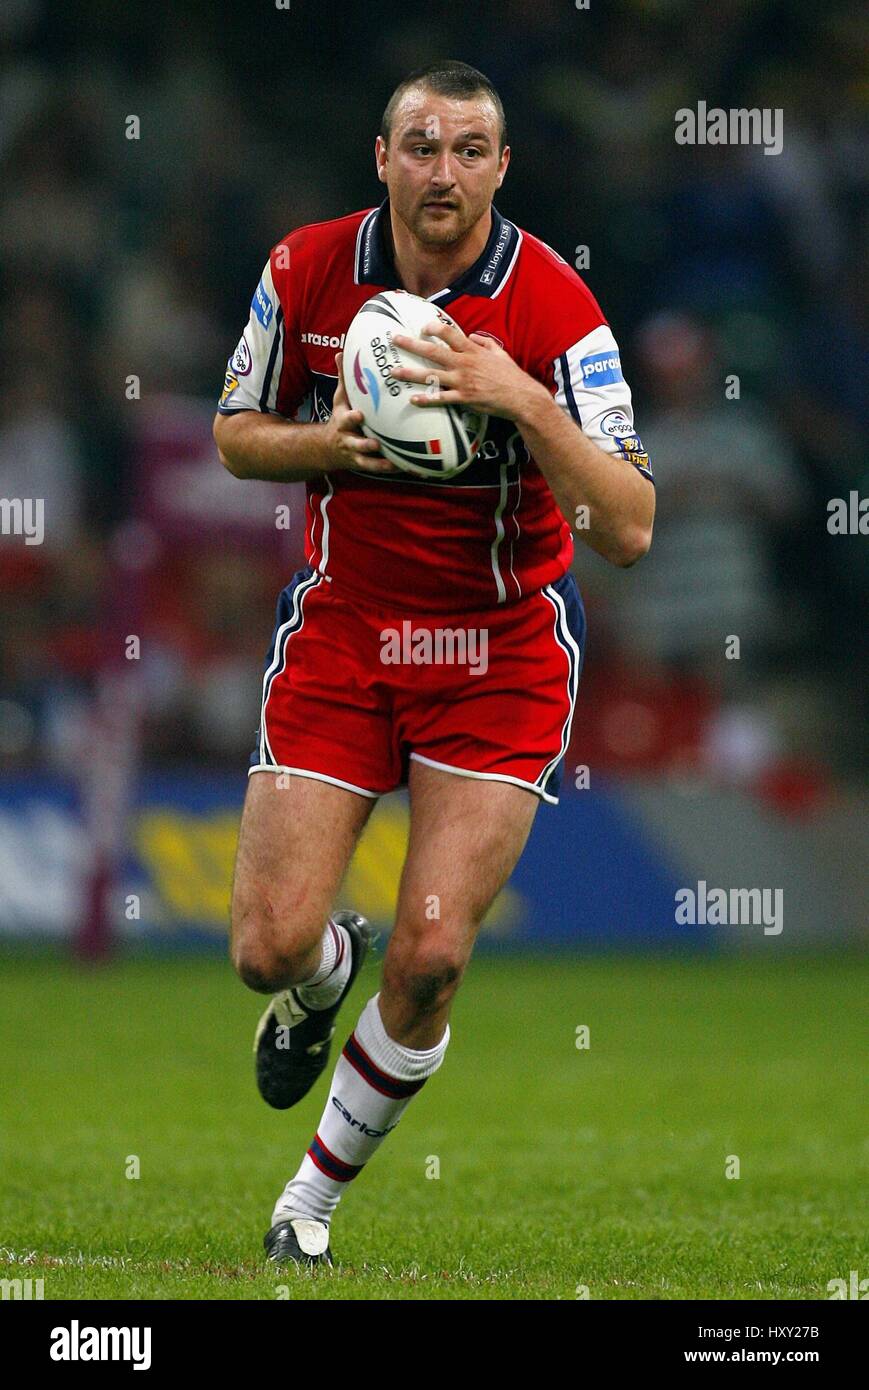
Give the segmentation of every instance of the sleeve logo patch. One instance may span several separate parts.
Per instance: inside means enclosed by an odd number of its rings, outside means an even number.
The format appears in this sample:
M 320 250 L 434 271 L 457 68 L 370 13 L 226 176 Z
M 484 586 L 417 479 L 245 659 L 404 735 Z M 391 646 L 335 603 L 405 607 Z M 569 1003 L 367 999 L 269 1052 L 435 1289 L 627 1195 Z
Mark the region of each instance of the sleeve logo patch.
M 224 386 L 220 399 L 219 405 L 225 405 L 237 389 L 239 384 L 237 377 L 230 371 L 226 372 Z
M 639 436 L 634 434 L 619 438 L 618 447 L 619 454 L 635 466 L 651 473 L 651 467 L 649 457 Z
M 264 329 L 268 329 L 274 312 L 272 302 L 264 287 L 262 279 L 258 285 L 253 298 L 251 307 L 253 312 Z
M 252 364 L 251 354 L 245 338 L 243 334 L 228 364 L 228 370 L 232 372 L 237 376 L 245 376 L 250 373 Z
M 616 410 L 608 413 L 601 420 L 599 426 L 601 432 L 609 436 L 618 437 L 634 434 L 634 426 L 623 411 Z
M 588 387 L 597 387 L 623 381 L 619 352 L 610 351 L 593 354 L 582 359 L 580 365 L 584 385 Z

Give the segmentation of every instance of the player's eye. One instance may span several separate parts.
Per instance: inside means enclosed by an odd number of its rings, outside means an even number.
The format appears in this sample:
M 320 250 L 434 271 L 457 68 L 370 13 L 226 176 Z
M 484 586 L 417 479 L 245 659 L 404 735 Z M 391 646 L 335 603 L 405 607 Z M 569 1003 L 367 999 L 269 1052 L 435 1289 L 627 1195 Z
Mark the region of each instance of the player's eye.
M 476 147 L 467 147 L 464 152 L 465 155 L 469 155 L 480 156 L 482 152 Z
M 426 152 L 430 150 L 432 146 L 424 145 L 419 145 L 412 147 L 412 152 L 416 153 L 420 151 L 424 151 Z

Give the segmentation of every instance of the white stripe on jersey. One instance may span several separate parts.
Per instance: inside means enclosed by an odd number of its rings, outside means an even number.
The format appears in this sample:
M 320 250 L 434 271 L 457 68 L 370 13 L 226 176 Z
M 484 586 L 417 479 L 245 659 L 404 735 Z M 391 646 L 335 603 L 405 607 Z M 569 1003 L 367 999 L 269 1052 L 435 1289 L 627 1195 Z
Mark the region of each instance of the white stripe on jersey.
M 320 542 L 321 560 L 318 568 L 321 574 L 326 575 L 329 556 L 329 520 L 327 508 L 334 494 L 334 488 L 330 478 L 327 473 L 324 478 L 329 493 L 320 498 L 320 511 L 322 522 L 322 529 Z
M 498 551 L 505 532 L 502 515 L 507 499 L 509 487 L 507 480 L 507 463 L 500 463 L 500 488 L 498 501 L 494 513 L 495 533 L 490 550 L 491 558 L 491 565 L 497 588 L 497 600 L 499 604 L 506 602 L 506 589 L 499 569 Z
M 517 475 L 517 493 L 511 517 L 515 527 L 515 536 L 511 537 L 510 554 L 510 572 L 515 582 L 519 596 L 522 596 L 522 589 L 513 569 L 514 544 L 519 538 L 522 529 L 516 516 L 521 503 L 521 490 L 522 476 L 520 468 Z

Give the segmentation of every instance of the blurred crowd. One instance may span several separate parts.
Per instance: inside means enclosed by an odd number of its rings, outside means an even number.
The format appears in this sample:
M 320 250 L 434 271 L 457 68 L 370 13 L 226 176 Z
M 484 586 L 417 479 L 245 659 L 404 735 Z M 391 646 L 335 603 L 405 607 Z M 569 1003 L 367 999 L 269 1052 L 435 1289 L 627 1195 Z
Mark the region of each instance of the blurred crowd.
M 372 148 L 384 103 L 405 72 L 436 57 L 458 57 L 482 69 L 501 91 L 513 157 L 497 207 L 571 260 L 588 247 L 586 279 L 615 329 L 659 487 L 654 550 L 635 570 L 612 571 L 578 544 L 576 566 L 592 626 L 575 760 L 617 769 L 700 769 L 744 781 L 782 765 L 855 772 L 867 540 L 828 532 L 828 500 L 866 492 L 866 167 L 862 157 L 861 5 L 724 0 L 709 8 L 681 0 L 623 0 L 582 10 L 562 0 L 503 0 L 499 5 L 410 4 L 381 16 L 364 6 L 219 7 L 194 2 L 128 7 L 106 0 L 6 0 L 0 11 L 0 293 L 6 361 L 0 404 L 0 498 L 45 498 L 45 543 L 0 535 L 0 766 L 75 767 L 110 616 L 118 536 L 139 505 L 142 410 L 164 394 L 214 403 L 268 249 L 292 227 L 379 203 Z M 150 762 L 243 766 L 256 722 L 261 669 L 277 592 L 292 572 L 281 553 L 177 548 L 157 537 L 141 637 L 148 675 L 143 739 Z M 784 111 L 784 148 L 676 145 L 673 113 L 703 100 L 711 107 L 776 106 Z

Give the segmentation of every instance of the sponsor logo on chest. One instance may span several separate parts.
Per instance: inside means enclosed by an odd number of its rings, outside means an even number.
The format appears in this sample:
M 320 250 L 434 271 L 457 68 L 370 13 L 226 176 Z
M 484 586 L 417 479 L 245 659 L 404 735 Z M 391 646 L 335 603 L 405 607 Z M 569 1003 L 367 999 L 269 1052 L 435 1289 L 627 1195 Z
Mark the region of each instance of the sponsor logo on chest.
M 343 348 L 345 337 L 344 332 L 339 336 L 319 333 L 315 332 L 304 332 L 300 335 L 302 344 L 325 347 L 336 348 Z

